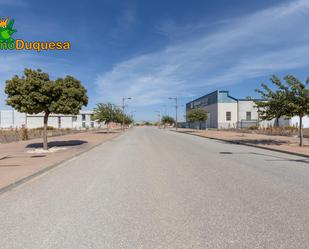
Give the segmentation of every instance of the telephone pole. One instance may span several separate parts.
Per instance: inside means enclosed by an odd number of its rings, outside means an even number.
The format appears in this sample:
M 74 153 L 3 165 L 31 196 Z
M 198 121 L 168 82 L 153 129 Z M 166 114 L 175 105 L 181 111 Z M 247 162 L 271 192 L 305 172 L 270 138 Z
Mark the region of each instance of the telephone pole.
M 124 130 L 125 124 L 125 100 L 129 100 L 133 98 L 129 97 L 123 97 L 122 100 L 122 108 L 123 112 L 122 121 L 122 130 Z
M 176 121 L 175 125 L 176 131 L 178 130 L 178 106 L 179 108 L 178 104 L 178 100 L 177 96 L 175 97 L 169 97 L 170 100 L 175 100 L 175 108 L 176 112 L 175 117 L 175 123 Z

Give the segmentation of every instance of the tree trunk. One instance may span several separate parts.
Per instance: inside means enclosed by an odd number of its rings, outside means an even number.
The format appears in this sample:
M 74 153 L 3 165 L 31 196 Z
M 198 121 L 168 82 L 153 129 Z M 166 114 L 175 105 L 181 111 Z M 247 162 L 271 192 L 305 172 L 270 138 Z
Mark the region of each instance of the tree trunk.
M 300 141 L 299 146 L 303 146 L 303 134 L 302 119 L 304 117 L 300 116 L 299 117 L 300 124 L 299 127 L 299 137 Z
M 48 150 L 47 134 L 47 130 L 48 122 L 49 113 L 46 112 L 44 116 L 44 123 L 43 138 L 43 148 L 44 150 Z
M 277 128 L 279 127 L 279 118 L 277 117 L 276 116 L 275 123 L 274 127 Z
M 201 120 L 199 123 L 199 130 L 201 130 Z
M 107 127 L 107 133 L 109 133 L 109 127 L 110 123 L 108 123 L 110 122 L 106 123 Z

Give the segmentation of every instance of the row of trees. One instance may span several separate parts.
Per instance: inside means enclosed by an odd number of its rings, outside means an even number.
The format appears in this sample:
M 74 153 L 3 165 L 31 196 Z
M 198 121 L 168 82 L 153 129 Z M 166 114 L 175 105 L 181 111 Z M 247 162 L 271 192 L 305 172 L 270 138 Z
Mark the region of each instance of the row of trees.
M 94 109 L 93 121 L 94 120 L 98 122 L 103 122 L 107 124 L 107 128 L 109 128 L 109 124 L 112 123 L 124 123 L 124 125 L 129 125 L 133 123 L 134 121 L 132 117 L 128 115 L 125 114 L 121 108 L 113 104 L 109 103 L 99 103 Z
M 185 116 L 187 122 L 199 122 L 199 127 L 201 130 L 202 123 L 208 120 L 208 115 L 207 110 L 201 108 L 197 108 L 188 111 Z M 175 124 L 175 120 L 173 117 L 166 115 L 161 118 L 161 122 L 164 126 L 168 125 L 172 125 Z
M 270 120 L 275 119 L 275 125 L 279 127 L 279 118 L 284 117 L 291 118 L 289 117 L 298 116 L 299 118 L 299 136 L 300 140 L 299 145 L 303 147 L 303 117 L 309 115 L 309 89 L 305 87 L 307 82 L 309 84 L 309 77 L 306 82 L 306 83 L 302 83 L 299 79 L 291 75 L 287 75 L 284 79 L 284 83 L 276 76 L 272 76 L 271 81 L 274 86 L 274 90 L 265 84 L 261 84 L 262 89 L 255 89 L 261 96 L 263 100 L 261 101 L 256 101 L 257 106 L 260 119 L 265 120 Z
M 24 113 L 33 114 L 44 113 L 43 130 L 43 149 L 48 150 L 47 133 L 48 119 L 50 114 L 68 114 L 77 115 L 83 106 L 87 106 L 88 102 L 87 90 L 80 81 L 71 76 L 67 76 L 64 78 L 59 78 L 55 80 L 51 80 L 48 74 L 39 69 L 40 70 L 25 69 L 22 78 L 16 75 L 11 79 L 6 81 L 5 92 L 7 95 L 6 103 L 18 111 Z M 109 103 L 105 104 L 100 103 L 94 110 L 94 120 L 107 123 L 113 122 L 118 123 L 123 123 L 126 125 L 133 123 L 133 118 L 123 113 L 121 109 Z

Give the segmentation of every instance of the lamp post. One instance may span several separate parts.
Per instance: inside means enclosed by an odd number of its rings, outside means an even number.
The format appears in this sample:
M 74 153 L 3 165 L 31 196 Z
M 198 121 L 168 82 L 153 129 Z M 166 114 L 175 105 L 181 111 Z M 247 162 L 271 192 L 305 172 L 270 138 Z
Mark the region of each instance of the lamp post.
M 125 120 L 125 100 L 129 100 L 133 98 L 129 97 L 123 97 L 122 100 L 122 108 L 123 112 L 122 123 L 122 130 L 124 130 Z
M 176 120 L 175 124 L 176 132 L 178 129 L 178 100 L 177 96 L 175 97 L 170 97 L 167 99 L 174 100 L 175 100 L 175 106 L 176 114 L 175 117 L 176 115 L 175 120 Z

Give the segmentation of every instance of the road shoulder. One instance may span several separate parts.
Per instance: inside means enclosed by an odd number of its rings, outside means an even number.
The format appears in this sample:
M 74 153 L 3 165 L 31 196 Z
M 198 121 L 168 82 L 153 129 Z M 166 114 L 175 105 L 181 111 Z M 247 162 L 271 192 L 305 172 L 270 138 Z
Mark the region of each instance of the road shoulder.
M 78 156 L 92 149 L 97 146 L 118 136 L 123 133 L 119 131 L 114 131 L 107 134 L 104 130 L 98 131 L 84 132 L 86 133 L 73 134 L 49 138 L 50 152 L 43 152 L 41 148 L 42 139 L 36 139 L 6 144 L 0 144 L 0 149 L 1 153 L 0 158 L 0 194 L 10 190 L 28 181 L 33 178 L 46 172 L 54 168 L 63 162 Z
M 208 130 L 206 131 L 187 129 L 179 129 L 178 132 L 181 133 L 191 135 L 222 141 L 229 143 L 244 145 L 274 151 L 302 157 L 309 158 L 309 145 L 307 141 L 304 147 L 298 147 L 298 138 L 290 137 L 265 135 L 257 134 L 243 133 L 227 131 Z

